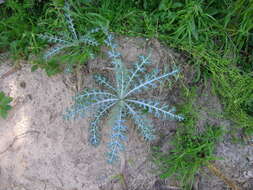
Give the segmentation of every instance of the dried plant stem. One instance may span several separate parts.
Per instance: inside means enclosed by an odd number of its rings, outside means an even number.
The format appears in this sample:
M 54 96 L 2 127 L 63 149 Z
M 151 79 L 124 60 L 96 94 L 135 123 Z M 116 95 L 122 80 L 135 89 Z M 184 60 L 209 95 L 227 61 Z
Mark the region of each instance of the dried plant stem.
M 18 64 L 12 68 L 1 76 L 0 75 L 0 79 L 3 79 L 11 75 L 21 69 L 21 65 Z
M 18 139 L 23 138 L 28 134 L 34 134 L 32 133 L 40 134 L 40 132 L 39 131 L 31 130 L 32 131 L 28 131 L 19 135 L 15 136 L 11 143 L 8 145 L 10 146 L 8 146 L 3 150 L 0 151 L 0 155 L 4 154 L 6 152 L 11 148 L 13 147 L 15 143 Z
M 226 176 L 216 167 L 213 164 L 209 163 L 207 165 L 208 169 L 212 172 L 211 173 L 218 177 L 222 180 L 233 190 L 240 190 L 242 189 L 238 187 L 235 182 L 230 179 Z
M 77 67 L 76 72 L 77 86 L 76 84 L 77 92 L 81 91 L 83 82 L 83 80 L 82 76 L 83 76 L 80 70 L 82 69 L 79 67 Z

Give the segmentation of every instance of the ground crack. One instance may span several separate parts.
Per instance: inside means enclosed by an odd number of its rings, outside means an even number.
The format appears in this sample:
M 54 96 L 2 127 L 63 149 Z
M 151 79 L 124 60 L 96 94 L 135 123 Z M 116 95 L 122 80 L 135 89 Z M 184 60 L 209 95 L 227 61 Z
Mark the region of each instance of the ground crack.
M 34 130 L 30 130 L 32 131 L 28 131 L 19 135 L 15 136 L 13 140 L 12 141 L 9 146 L 7 146 L 4 150 L 0 151 L 0 155 L 4 154 L 6 152 L 11 148 L 12 148 L 17 140 L 21 138 L 24 138 L 26 135 L 36 133 L 38 136 L 40 133 L 41 132 Z

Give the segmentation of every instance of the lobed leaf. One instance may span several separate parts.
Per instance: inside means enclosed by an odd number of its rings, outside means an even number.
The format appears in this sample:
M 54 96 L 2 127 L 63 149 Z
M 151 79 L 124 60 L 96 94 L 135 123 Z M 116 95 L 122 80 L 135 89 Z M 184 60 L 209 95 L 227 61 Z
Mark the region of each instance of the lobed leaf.
M 123 151 L 125 147 L 121 142 L 126 140 L 126 138 L 125 134 L 127 130 L 127 126 L 124 125 L 123 114 L 123 107 L 120 107 L 119 110 L 117 119 L 116 119 L 114 124 L 112 127 L 111 141 L 109 142 L 108 146 L 110 150 L 107 154 L 108 160 L 109 163 L 113 163 L 115 161 L 119 159 L 118 153 L 121 151 Z
M 45 59 L 47 60 L 48 59 L 54 55 L 58 54 L 58 52 L 59 54 L 61 50 L 65 48 L 70 47 L 70 45 L 57 45 L 59 46 L 55 46 L 51 48 L 45 53 L 44 58 Z
M 87 35 L 83 35 L 85 36 L 81 36 L 79 40 L 79 41 L 89 45 L 92 46 L 98 46 L 99 45 L 97 41 L 96 42 L 95 38 L 92 37 Z
M 99 145 L 101 136 L 99 132 L 100 132 L 100 128 L 99 123 L 100 123 L 102 118 L 104 117 L 111 107 L 115 105 L 115 101 L 114 103 L 109 103 L 99 108 L 97 112 L 95 112 L 93 121 L 90 123 L 90 127 L 89 132 L 90 130 L 89 139 L 90 143 L 94 146 L 95 146 Z
M 179 72 L 179 70 L 175 70 L 169 73 L 164 74 L 160 76 L 151 75 L 153 76 L 151 77 L 147 77 L 149 78 L 137 85 L 132 89 L 126 93 L 125 97 L 129 96 L 134 93 L 138 92 L 144 88 L 147 88 L 148 86 L 152 86 L 155 84 L 153 83 L 159 82 L 164 79 L 169 77 L 170 76 L 174 75 Z
M 9 104 L 12 100 L 12 98 L 7 96 L 5 96 L 4 92 L 0 92 L 0 117 L 4 118 L 5 120 L 7 117 L 8 111 L 12 108 Z
M 56 36 L 45 34 L 39 34 L 38 37 L 48 42 L 53 43 L 67 44 L 71 42 L 68 41 L 63 39 Z
M 146 71 L 145 67 L 143 66 L 149 65 L 151 63 L 149 59 L 150 58 L 150 54 L 148 57 L 143 56 L 139 56 L 139 60 L 140 58 L 139 62 L 135 63 L 134 68 L 134 69 L 131 73 L 131 75 L 129 75 L 129 78 L 125 88 L 125 90 L 128 90 L 128 87 L 132 84 L 130 83 L 135 82 L 134 79 L 138 78 L 139 76 L 140 78 L 139 73 L 142 73 Z
M 64 7 L 66 11 L 66 13 L 64 14 L 66 18 L 70 32 L 71 32 L 74 39 L 74 40 L 78 40 L 78 37 L 73 23 L 73 19 L 71 17 L 69 13 L 70 11 L 70 7 L 68 3 L 66 1 L 65 6 L 66 7 Z
M 168 118 L 172 118 L 176 119 L 180 121 L 184 119 L 182 116 L 174 114 L 175 110 L 174 108 L 170 109 L 169 110 L 167 105 L 162 105 L 158 102 L 153 101 L 141 100 L 132 100 L 128 99 L 125 101 L 133 103 L 138 106 L 148 110 L 149 113 L 153 113 L 156 117 L 161 118 L 167 119 Z
M 110 83 L 107 77 L 103 76 L 104 75 L 95 74 L 93 77 L 96 83 L 105 87 L 115 92 L 117 91 L 116 88 L 113 87 Z
M 144 138 L 145 140 L 150 141 L 155 140 L 154 129 L 152 125 L 150 120 L 149 120 L 143 115 L 135 111 L 129 104 L 125 103 L 125 104 L 128 109 L 130 113 L 132 118 L 133 118 L 134 122 L 139 130 L 141 134 Z

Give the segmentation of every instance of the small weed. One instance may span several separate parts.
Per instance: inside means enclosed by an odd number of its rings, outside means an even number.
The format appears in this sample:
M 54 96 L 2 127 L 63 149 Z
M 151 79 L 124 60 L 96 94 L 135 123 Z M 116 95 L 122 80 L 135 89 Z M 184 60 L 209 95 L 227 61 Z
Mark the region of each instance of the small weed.
M 176 133 L 172 140 L 169 142 L 172 147 L 168 152 L 161 152 L 159 147 L 154 147 L 153 161 L 158 165 L 161 173 L 160 176 L 162 178 L 168 178 L 173 177 L 177 180 L 181 182 L 181 186 L 185 189 L 190 190 L 194 181 L 195 176 L 200 170 L 202 166 L 207 166 L 209 161 L 218 159 L 214 155 L 214 151 L 216 143 L 220 138 L 223 132 L 221 128 L 217 126 L 212 126 L 207 123 L 204 127 L 203 132 L 198 132 L 196 125 L 199 119 L 199 110 L 196 106 L 196 101 L 197 95 L 196 88 L 184 88 L 183 90 L 184 102 L 178 106 L 180 113 L 184 115 L 184 119 L 180 128 L 178 128 Z
M 65 55 L 64 57 L 68 60 L 64 60 L 68 63 L 66 67 L 70 72 L 71 70 L 71 66 L 70 61 L 71 59 L 73 63 L 73 57 L 76 62 L 83 62 L 89 59 L 94 57 L 94 53 L 91 50 L 90 46 L 98 46 L 99 44 L 95 38 L 94 39 L 93 35 L 101 30 L 100 28 L 93 29 L 88 31 L 85 35 L 81 35 L 76 31 L 73 20 L 71 16 L 70 5 L 66 2 L 64 8 L 65 15 L 64 13 L 68 26 L 69 32 L 67 33 L 62 33 L 62 35 L 61 36 L 57 36 L 48 34 L 40 34 L 39 37 L 47 42 L 56 44 L 51 48 L 44 54 L 44 58 L 46 61 L 48 60 L 53 56 L 63 51 Z M 68 49 L 69 51 L 68 52 L 64 51 L 64 50 Z
M 0 92 L 0 116 L 5 119 L 7 118 L 8 111 L 12 108 L 11 107 L 9 104 L 12 100 L 12 98 L 5 95 L 4 92 Z
M 211 126 L 207 124 L 204 132 L 197 134 L 192 127 L 185 126 L 181 128 L 176 134 L 172 142 L 173 148 L 167 153 L 162 153 L 156 150 L 155 154 L 155 163 L 157 163 L 162 173 L 161 173 L 160 177 L 163 178 L 174 177 L 181 182 L 182 188 L 190 190 L 192 187 L 195 175 L 197 174 L 202 166 L 206 166 L 209 161 L 218 159 L 214 155 L 214 151 L 215 145 L 222 133 L 222 131 L 219 127 Z
M 97 146 L 100 142 L 101 119 L 107 115 L 107 113 L 111 111 L 111 120 L 112 124 L 111 133 L 111 140 L 108 144 L 109 151 L 107 154 L 108 162 L 111 163 L 118 159 L 118 155 L 120 151 L 124 150 L 124 145 L 123 143 L 126 139 L 127 126 L 125 124 L 126 117 L 131 117 L 144 139 L 150 141 L 155 138 L 154 132 L 154 128 L 151 121 L 144 113 L 144 111 L 154 115 L 159 118 L 173 118 L 179 120 L 183 120 L 183 117 L 175 114 L 175 109 L 168 106 L 157 101 L 144 99 L 138 99 L 136 95 L 156 87 L 162 81 L 169 78 L 169 77 L 177 74 L 180 70 L 175 70 L 171 72 L 160 75 L 158 70 L 153 70 L 153 72 L 147 73 L 146 70 L 146 66 L 150 64 L 149 57 L 140 56 L 140 61 L 134 64 L 134 69 L 127 69 L 120 57 L 120 53 L 116 49 L 116 44 L 113 43 L 112 35 L 109 33 L 108 38 L 105 42 L 111 49 L 108 54 L 111 59 L 114 66 L 115 74 L 115 84 L 110 82 L 106 77 L 99 75 L 94 76 L 95 82 L 109 90 L 105 91 L 94 89 L 78 94 L 74 99 L 75 103 L 67 113 L 65 118 L 75 118 L 78 116 L 83 116 L 88 111 L 93 113 L 94 120 L 90 123 L 90 136 L 89 140 L 92 145 Z

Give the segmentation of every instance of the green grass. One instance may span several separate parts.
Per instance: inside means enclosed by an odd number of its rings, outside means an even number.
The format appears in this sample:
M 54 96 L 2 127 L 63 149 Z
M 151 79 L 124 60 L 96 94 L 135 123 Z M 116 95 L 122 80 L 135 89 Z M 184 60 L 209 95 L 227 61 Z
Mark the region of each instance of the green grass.
M 36 38 L 36 34 L 41 30 L 37 25 L 38 20 L 43 13 L 43 8 L 44 4 L 36 1 L 26 0 L 22 3 L 18 3 L 18 1 L 11 0 L 4 3 L 0 5 L 0 52 L 4 52 L 7 48 L 12 54 L 13 58 L 21 58 L 28 57 L 30 53 L 34 53 L 39 51 L 38 44 Z
M 161 151 L 159 147 L 154 147 L 153 156 L 153 160 L 159 168 L 159 174 L 161 178 L 172 178 L 180 182 L 180 187 L 187 190 L 191 190 L 193 185 L 196 174 L 200 172 L 202 167 L 208 166 L 210 161 L 220 159 L 215 156 L 215 148 L 216 144 L 221 138 L 224 132 L 222 126 L 214 126 L 207 123 L 203 126 L 198 126 L 198 121 L 201 117 L 199 113 L 201 109 L 206 109 L 197 105 L 197 88 L 183 88 L 182 95 L 183 93 L 183 101 L 178 107 L 181 113 L 185 118 L 181 124 L 181 127 L 177 129 L 176 134 L 166 143 L 169 143 L 171 148 L 166 151 Z M 203 129 L 199 132 L 201 127 Z
M 219 96 L 224 109 L 223 115 L 234 123 L 230 131 L 243 132 L 244 136 L 251 136 L 253 132 L 253 36 L 253 0 L 156 0 L 90 0 L 70 0 L 72 15 L 77 31 L 83 34 L 90 28 L 99 27 L 105 27 L 114 33 L 130 36 L 139 36 L 159 39 L 162 43 L 179 50 L 185 54 L 189 60 L 187 64 L 191 64 L 196 70 L 195 85 L 202 84 L 207 80 L 211 82 L 213 91 Z M 16 0 L 9 0 L 0 5 L 0 54 L 8 49 L 14 59 L 27 59 L 33 54 L 40 56 L 48 45 L 38 38 L 38 34 L 47 33 L 54 35 L 60 32 L 65 32 L 67 28 L 62 9 L 64 0 L 47 0 L 39 2 L 34 0 L 27 0 L 23 2 Z M 196 135 L 190 131 L 188 127 L 182 127 L 177 134 L 185 133 L 198 139 L 202 139 L 197 147 L 190 145 L 195 139 L 182 139 L 176 136 L 173 142 L 181 142 L 186 145 L 186 149 L 175 146 L 177 151 L 169 160 L 177 166 L 176 157 L 185 151 L 198 149 L 203 146 L 208 148 L 202 150 L 210 155 L 209 148 L 214 146 L 214 139 L 208 135 L 216 132 L 208 129 L 205 133 Z M 59 62 L 68 62 L 68 55 L 48 62 L 37 60 L 33 61 L 34 67 L 43 67 L 50 76 L 63 70 Z M 189 115 L 183 126 L 190 126 L 195 129 L 194 123 L 198 120 L 197 112 L 192 109 L 190 104 L 185 104 L 189 107 L 181 107 L 181 112 Z M 192 155 L 198 160 L 191 165 L 197 168 L 209 157 L 199 158 L 193 150 Z M 86 56 L 80 51 L 72 60 L 75 64 L 80 65 L 77 60 Z M 97 40 L 103 45 L 103 35 L 98 35 Z M 187 172 L 196 171 L 190 167 L 183 170 L 187 175 Z M 87 59 L 83 59 L 81 66 L 84 66 Z M 192 102 L 195 99 L 192 95 L 188 102 Z M 202 138 L 207 137 L 207 142 Z
M 173 139 L 170 143 L 173 147 L 169 152 L 165 153 L 160 152 L 156 150 L 154 157 L 155 157 L 154 161 L 159 167 L 161 172 L 160 177 L 163 179 L 170 177 L 174 177 L 176 180 L 180 181 L 181 187 L 188 190 L 192 189 L 192 186 L 194 182 L 195 176 L 200 171 L 201 167 L 208 165 L 209 161 L 216 160 L 215 154 L 214 153 L 215 145 L 222 133 L 221 128 L 215 126 L 211 126 L 206 124 L 204 132 L 200 133 L 196 133 L 192 127 L 193 126 L 185 126 L 179 129 Z

